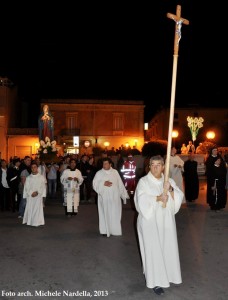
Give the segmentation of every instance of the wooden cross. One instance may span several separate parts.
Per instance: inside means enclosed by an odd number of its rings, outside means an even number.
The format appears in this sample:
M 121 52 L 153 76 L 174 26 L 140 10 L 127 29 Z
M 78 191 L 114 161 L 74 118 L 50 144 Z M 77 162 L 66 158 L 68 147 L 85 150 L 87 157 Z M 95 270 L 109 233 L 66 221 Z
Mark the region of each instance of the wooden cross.
M 173 66 L 172 83 L 171 95 L 170 108 L 169 124 L 168 135 L 167 153 L 166 157 L 166 161 L 164 179 L 164 183 L 166 183 L 169 179 L 170 160 L 171 150 L 172 137 L 173 123 L 174 117 L 175 99 L 176 81 L 177 65 L 179 42 L 181 38 L 181 31 L 182 23 L 188 25 L 189 21 L 185 19 L 181 18 L 181 6 L 177 5 L 176 11 L 176 15 L 169 13 L 167 13 L 167 17 L 174 20 L 176 23 L 175 33 L 174 46 Z M 164 190 L 164 194 L 168 194 L 166 190 Z M 166 207 L 166 203 L 163 203 L 163 207 Z
M 167 17 L 174 20 L 176 23 L 175 33 L 174 46 L 174 55 L 178 55 L 179 43 L 179 42 L 181 38 L 181 30 L 182 24 L 189 25 L 189 21 L 187 19 L 181 18 L 181 6 L 179 5 L 177 5 L 176 11 L 176 15 L 169 13 L 167 13 Z

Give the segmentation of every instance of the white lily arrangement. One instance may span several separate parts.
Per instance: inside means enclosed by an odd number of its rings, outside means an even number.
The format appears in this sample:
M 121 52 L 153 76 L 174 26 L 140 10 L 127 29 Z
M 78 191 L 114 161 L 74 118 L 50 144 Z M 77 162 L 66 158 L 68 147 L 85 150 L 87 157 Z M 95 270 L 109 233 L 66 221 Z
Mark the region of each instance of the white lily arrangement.
M 45 154 L 52 154 L 57 153 L 56 142 L 55 140 L 51 141 L 50 140 L 47 136 L 45 139 L 45 141 L 41 140 L 40 142 L 40 146 L 38 150 L 38 151 L 40 155 Z
M 192 137 L 193 142 L 195 141 L 198 134 L 199 129 L 203 127 L 203 125 L 204 119 L 202 117 L 196 118 L 198 117 L 192 117 L 188 116 L 187 118 L 188 126 L 190 129 Z

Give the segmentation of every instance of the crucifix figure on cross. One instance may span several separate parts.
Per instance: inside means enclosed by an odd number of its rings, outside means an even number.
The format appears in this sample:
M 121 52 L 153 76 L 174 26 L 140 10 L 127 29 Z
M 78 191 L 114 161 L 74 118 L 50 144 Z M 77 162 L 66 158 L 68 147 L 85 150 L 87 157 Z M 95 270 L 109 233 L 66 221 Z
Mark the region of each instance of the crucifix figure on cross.
M 169 126 L 168 133 L 168 138 L 167 151 L 165 167 L 164 182 L 165 183 L 168 181 L 169 177 L 170 160 L 171 150 L 172 137 L 173 125 L 174 116 L 175 100 L 176 80 L 177 66 L 178 52 L 179 46 L 179 42 L 181 38 L 181 30 L 182 24 L 188 25 L 189 23 L 188 19 L 181 18 L 181 6 L 177 5 L 176 11 L 176 15 L 169 13 L 167 13 L 167 17 L 175 21 L 176 25 L 175 31 L 174 46 L 173 66 L 172 81 L 171 97 L 170 106 Z M 167 193 L 167 190 L 163 192 Z M 166 207 L 165 203 L 163 207 Z
M 178 45 L 181 38 L 181 29 L 183 21 L 184 20 L 180 20 L 180 21 L 175 22 L 177 23 L 177 28 L 176 33 L 177 33 L 179 37 L 178 40 Z
M 167 17 L 175 21 L 176 23 L 175 35 L 174 48 L 174 54 L 178 54 L 178 50 L 179 42 L 181 38 L 181 30 L 182 24 L 189 25 L 189 21 L 187 19 L 181 18 L 181 6 L 177 4 L 176 15 L 169 13 L 167 13 Z

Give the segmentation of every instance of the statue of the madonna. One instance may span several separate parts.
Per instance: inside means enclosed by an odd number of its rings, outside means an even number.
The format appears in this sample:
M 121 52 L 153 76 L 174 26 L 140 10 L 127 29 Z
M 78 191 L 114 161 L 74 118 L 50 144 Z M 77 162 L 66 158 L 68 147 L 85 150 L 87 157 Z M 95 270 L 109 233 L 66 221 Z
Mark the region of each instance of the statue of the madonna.
M 53 141 L 54 137 L 54 121 L 53 117 L 49 111 L 49 109 L 48 105 L 45 104 L 43 107 L 43 111 L 40 115 L 38 121 L 39 134 L 39 138 L 40 142 L 41 140 L 45 141 L 46 136 L 47 137 L 51 140 L 49 141 Z

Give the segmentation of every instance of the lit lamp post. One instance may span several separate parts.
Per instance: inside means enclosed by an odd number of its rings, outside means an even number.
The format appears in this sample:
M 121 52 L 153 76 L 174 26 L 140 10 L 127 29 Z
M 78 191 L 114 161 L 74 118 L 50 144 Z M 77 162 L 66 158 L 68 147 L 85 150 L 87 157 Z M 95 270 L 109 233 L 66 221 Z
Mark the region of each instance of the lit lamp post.
M 109 147 L 110 143 L 106 141 L 107 142 L 104 142 L 105 149 L 107 152 L 107 147 Z
M 148 123 L 144 123 L 144 130 L 148 130 Z
M 207 139 L 212 140 L 215 138 L 215 132 L 213 131 L 208 131 L 206 134 Z
M 147 135 L 148 127 L 148 123 L 144 123 L 144 140 L 147 141 L 148 139 Z
M 67 153 L 67 146 L 65 142 L 63 142 L 63 147 L 64 157 Z
M 174 144 L 174 148 L 175 146 L 175 141 L 179 134 L 180 133 L 176 130 L 173 130 L 172 133 L 172 137 Z
M 35 154 L 39 154 L 38 153 L 39 144 L 37 143 L 35 143 Z

